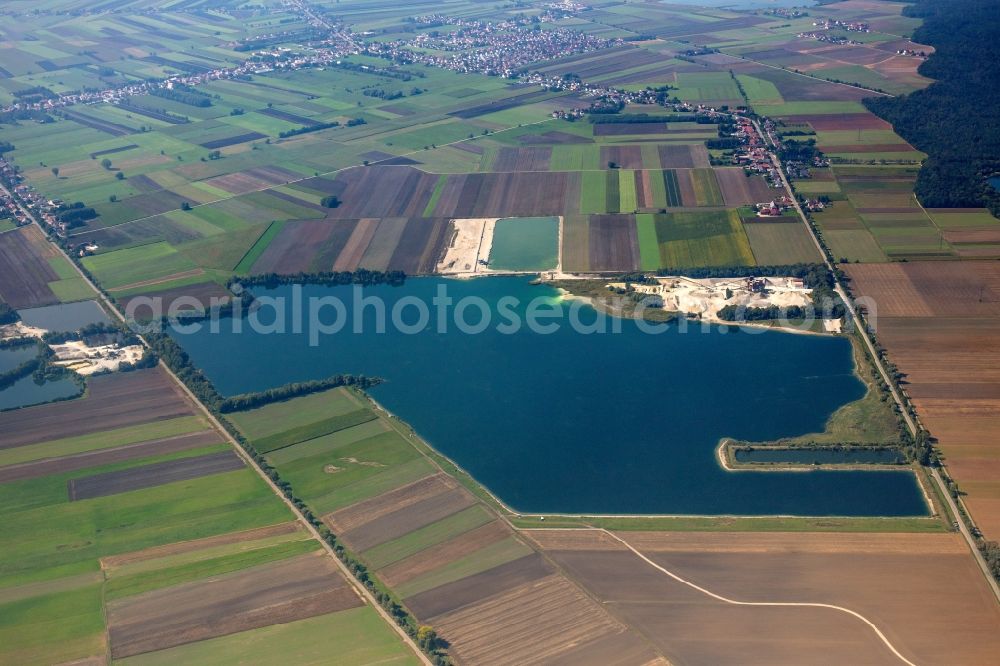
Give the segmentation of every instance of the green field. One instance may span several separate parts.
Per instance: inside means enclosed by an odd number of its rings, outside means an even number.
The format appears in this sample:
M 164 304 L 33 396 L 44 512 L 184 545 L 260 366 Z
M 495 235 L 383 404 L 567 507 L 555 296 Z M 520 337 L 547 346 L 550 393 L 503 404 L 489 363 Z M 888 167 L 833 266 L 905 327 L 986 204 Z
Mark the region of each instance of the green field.
M 559 219 L 555 217 L 543 217 L 539 218 L 506 218 L 498 220 L 495 227 L 489 259 L 490 269 L 516 271 L 535 271 L 550 270 L 556 268 L 558 262 L 559 244 Z
M 333 654 L 338 662 L 362 666 L 370 664 L 407 666 L 421 663 L 399 640 L 373 608 L 366 606 L 289 623 L 270 626 L 128 658 L 117 663 L 127 666 L 171 666 L 178 664 L 225 666 L 238 666 L 249 663 L 277 663 L 296 664 L 300 666 L 328 664 Z
M 754 256 L 742 224 L 736 211 L 684 212 L 660 214 L 642 214 L 635 216 L 640 233 L 640 250 L 643 266 L 651 266 L 653 261 L 652 242 L 649 226 L 653 226 L 659 251 L 659 268 L 679 268 L 703 266 L 740 265 L 755 265 Z

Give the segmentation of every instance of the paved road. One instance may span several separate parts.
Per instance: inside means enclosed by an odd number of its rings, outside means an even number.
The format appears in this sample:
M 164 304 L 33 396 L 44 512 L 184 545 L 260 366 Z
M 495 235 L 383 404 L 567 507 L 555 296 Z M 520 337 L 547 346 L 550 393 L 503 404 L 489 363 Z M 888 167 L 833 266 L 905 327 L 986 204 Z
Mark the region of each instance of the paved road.
M 870 334 L 865 325 L 857 315 L 854 303 L 838 278 L 834 266 L 827 256 L 823 246 L 813 228 L 805 216 L 783 171 L 780 167 L 780 160 L 774 152 L 769 152 L 771 159 L 778 169 L 783 185 L 794 206 L 797 213 L 809 232 L 827 267 L 833 273 L 835 282 L 835 291 L 845 303 L 849 320 L 860 334 L 878 371 L 889 388 L 892 396 L 897 405 L 912 436 L 916 437 L 918 430 L 917 424 L 910 414 L 902 397 L 877 353 Z M 931 474 L 957 523 L 959 528 L 988 583 L 997 601 L 1000 602 L 1000 587 L 991 572 L 962 516 L 970 513 L 960 511 L 958 505 L 946 486 L 938 470 L 932 467 Z M 761 137 L 765 136 L 755 120 L 754 124 Z

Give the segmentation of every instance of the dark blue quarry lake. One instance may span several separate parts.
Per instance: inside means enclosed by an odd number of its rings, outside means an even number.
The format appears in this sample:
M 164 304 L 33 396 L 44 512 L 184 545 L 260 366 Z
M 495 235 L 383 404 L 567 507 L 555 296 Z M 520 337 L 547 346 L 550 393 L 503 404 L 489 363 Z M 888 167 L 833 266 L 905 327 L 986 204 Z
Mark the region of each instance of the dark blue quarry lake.
M 308 323 L 298 332 L 288 322 L 283 333 L 254 332 L 246 321 L 238 334 L 224 318 L 214 334 L 205 323 L 199 333 L 171 333 L 223 394 L 232 395 L 345 372 L 382 377 L 386 382 L 371 389 L 371 395 L 515 510 L 536 513 L 866 516 L 912 516 L 928 514 L 923 496 L 911 471 L 728 472 L 719 465 L 714 451 L 721 437 L 757 441 L 821 431 L 833 410 L 864 395 L 864 385 L 854 374 L 850 341 L 839 338 L 692 326 L 683 333 L 675 323 L 656 335 L 643 332 L 633 320 L 620 321 L 621 333 L 585 334 L 574 331 L 567 318 L 546 320 L 560 324 L 554 333 L 500 330 L 497 306 L 505 296 L 521 301 L 507 311 L 524 319 L 527 302 L 544 296 L 550 310 L 567 313 L 571 306 L 547 286 L 533 286 L 524 278 L 495 278 L 464 281 L 411 277 L 403 287 L 365 287 L 362 295 L 383 298 L 388 312 L 402 298 L 424 302 L 431 308 L 428 327 L 410 335 L 389 324 L 383 333 L 374 332 L 375 307 L 366 308 L 361 335 L 348 315 L 346 327 L 310 346 Z M 457 303 L 464 297 L 477 296 L 493 306 L 493 323 L 478 335 L 460 332 L 450 318 L 447 332 L 437 332 L 437 312 L 430 304 L 440 284 Z M 258 296 L 290 296 L 299 288 L 302 298 L 336 296 L 351 310 L 353 287 L 291 286 L 256 291 Z M 259 322 L 274 323 L 274 309 L 265 306 L 258 315 Z M 415 305 L 402 310 L 406 324 L 417 322 Z M 580 319 L 592 323 L 598 313 L 584 306 Z M 464 320 L 476 324 L 480 310 L 469 307 Z M 334 309 L 328 308 L 321 320 L 334 322 Z

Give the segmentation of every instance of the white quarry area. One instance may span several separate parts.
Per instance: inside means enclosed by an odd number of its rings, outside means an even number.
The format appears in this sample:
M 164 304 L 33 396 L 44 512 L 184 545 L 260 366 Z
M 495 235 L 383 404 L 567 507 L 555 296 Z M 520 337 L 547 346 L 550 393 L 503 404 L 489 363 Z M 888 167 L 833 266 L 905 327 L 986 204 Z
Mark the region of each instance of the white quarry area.
M 134 363 L 141 359 L 145 349 L 140 345 L 122 346 L 115 344 L 88 346 L 82 339 L 61 343 L 48 345 L 57 358 L 51 364 L 65 367 L 81 375 L 89 375 L 99 372 L 113 372 L 118 370 L 121 363 Z M 41 339 L 48 330 L 29 326 L 19 321 L 12 324 L 0 326 L 0 340 L 29 337 Z
M 45 329 L 29 326 L 20 321 L 10 324 L 0 325 L 0 340 L 14 339 L 27 337 L 40 338 L 47 332 Z
M 719 321 L 718 312 L 723 308 L 730 305 L 756 308 L 806 306 L 811 304 L 812 289 L 805 287 L 801 279 L 790 277 L 715 278 L 696 279 L 679 276 L 655 277 L 656 283 L 636 284 L 631 282 L 629 286 L 639 293 L 646 293 L 661 296 L 664 310 L 679 312 L 694 318 Z M 614 289 L 625 289 L 625 283 L 620 282 L 607 285 Z
M 82 341 L 68 341 L 64 343 L 48 345 L 55 354 L 57 359 L 53 364 L 65 367 L 82 375 L 89 375 L 99 372 L 117 371 L 122 362 L 133 364 L 142 358 L 144 350 L 141 345 L 120 346 L 116 344 L 107 345 L 89 346 Z
M 490 272 L 487 265 L 492 245 L 494 231 L 498 218 L 476 218 L 474 219 L 454 219 L 450 222 L 454 230 L 451 241 L 442 259 L 437 266 L 437 273 L 452 275 L 470 275 Z

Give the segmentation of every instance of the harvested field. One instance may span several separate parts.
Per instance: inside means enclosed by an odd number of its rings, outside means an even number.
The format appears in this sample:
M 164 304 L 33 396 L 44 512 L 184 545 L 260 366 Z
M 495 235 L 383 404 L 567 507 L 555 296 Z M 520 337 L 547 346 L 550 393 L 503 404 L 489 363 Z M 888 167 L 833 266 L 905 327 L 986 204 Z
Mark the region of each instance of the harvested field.
M 88 392 L 83 398 L 0 413 L 0 430 L 5 433 L 0 449 L 10 448 L 156 421 L 195 413 L 191 405 L 174 382 L 159 368 L 93 377 L 88 380 Z
M 135 444 L 66 456 L 0 467 L 0 483 L 29 479 L 147 457 L 162 455 L 198 448 L 217 443 L 221 443 L 222 439 L 216 431 L 206 431 L 152 440 Z
M 817 602 L 843 606 L 870 618 L 905 656 L 916 663 L 988 663 L 1000 645 L 995 629 L 1000 613 L 959 534 L 900 534 L 662 533 L 621 533 L 634 548 L 670 571 L 717 594 L 743 601 Z M 547 531 L 532 531 L 529 535 L 598 599 L 614 606 L 625 623 L 640 629 L 675 663 L 900 663 L 868 627 L 845 613 L 822 608 L 744 607 L 726 604 L 678 582 L 644 562 L 623 547 L 616 549 L 597 531 L 590 546 L 584 534 L 574 534 L 571 540 Z M 939 632 L 927 632 L 916 618 L 930 614 L 946 622 Z
M 231 296 L 230 292 L 222 286 L 214 282 L 206 282 L 198 284 L 146 292 L 142 294 L 142 299 L 158 299 L 162 304 L 163 313 L 169 312 L 177 299 L 183 299 L 184 308 L 178 307 L 178 311 L 194 310 L 198 308 L 189 302 L 193 299 L 200 304 L 201 309 L 208 309 L 214 304 L 219 304 L 227 301 Z M 134 300 L 136 296 L 118 299 L 122 306 L 128 311 L 130 302 Z M 137 307 L 135 316 L 140 318 L 143 314 L 141 308 Z
M 657 147 L 661 168 L 686 168 L 709 167 L 708 154 L 703 144 L 697 145 L 661 145 Z
M 640 146 L 601 146 L 600 151 L 600 162 L 602 168 L 606 167 L 610 168 L 612 163 L 622 169 L 643 169 L 643 164 L 642 155 Z
M 379 576 L 389 587 L 394 587 L 475 552 L 484 547 L 508 538 L 511 534 L 510 529 L 498 519 L 480 527 L 473 529 L 443 543 L 437 544 L 380 570 Z
M 458 487 L 454 481 L 443 474 L 435 474 L 348 507 L 324 517 L 324 521 L 336 533 L 341 533 L 361 526 L 367 522 L 381 517 L 406 506 Z
M 906 391 L 914 403 L 923 424 L 937 440 L 950 474 L 966 494 L 963 498 L 974 522 L 990 540 L 1000 536 L 1000 447 L 997 443 L 1000 419 L 1000 343 L 1000 267 L 994 262 L 910 262 L 886 265 L 852 265 L 848 270 L 855 296 L 865 296 L 874 303 L 868 310 L 879 310 L 875 322 L 878 338 L 888 351 L 889 359 L 905 374 Z
M 198 144 L 203 147 L 209 149 L 217 149 L 239 144 L 260 139 L 265 139 L 267 136 L 258 132 L 249 132 L 223 138 L 213 140 Z
M 434 625 L 453 645 L 452 651 L 462 662 L 498 664 L 539 664 L 546 663 L 600 664 L 617 663 L 645 664 L 657 660 L 657 655 L 642 638 L 617 622 L 564 578 L 557 576 L 548 577 L 511 587 L 496 596 L 436 618 Z M 609 656 L 605 651 L 613 649 L 617 651 Z
M 409 498 L 403 498 L 401 507 L 367 522 L 360 526 L 340 534 L 342 540 L 356 550 L 362 551 L 402 536 L 414 530 L 456 513 L 474 504 L 475 500 L 469 493 L 459 488 L 453 488 L 411 503 Z
M 547 171 L 549 167 L 549 162 L 551 155 L 551 149 L 542 147 L 512 148 L 500 148 L 490 170 L 497 172 L 522 171 Z
M 47 283 L 60 279 L 49 263 L 49 259 L 56 257 L 56 252 L 48 243 L 35 224 L 0 234 L 0 274 L 3 278 L 0 282 L 0 298 L 16 309 L 54 304 L 60 302 Z
M 353 228 L 354 221 L 318 219 L 319 220 L 299 220 L 286 223 L 252 266 L 251 272 L 255 274 L 277 273 L 282 274 L 309 272 L 317 252 L 321 246 L 329 240 L 337 226 Z
M 762 177 L 755 175 L 747 177 L 741 168 L 716 168 L 714 171 L 726 206 L 737 206 L 771 200 L 779 190 L 771 188 Z
M 75 501 L 107 496 L 225 472 L 234 471 L 244 468 L 246 463 L 232 450 L 190 458 L 185 458 L 68 480 L 67 490 L 70 501 Z
M 638 241 L 634 216 L 630 215 L 612 215 L 591 215 L 589 221 L 589 268 L 593 271 L 606 271 L 625 272 L 639 269 L 640 263 Z
M 936 262 L 909 262 L 896 264 L 852 265 L 848 271 L 855 294 L 868 296 L 875 301 L 879 317 L 916 316 L 995 316 L 1000 317 L 1000 265 L 994 263 Z
M 332 266 L 332 271 L 354 271 L 361 267 L 362 258 L 373 239 L 379 226 L 379 220 L 372 218 L 365 218 L 358 221 Z
M 361 599 L 347 584 L 326 552 L 321 551 L 272 563 L 209 579 L 187 583 L 108 603 L 108 622 L 112 656 L 116 659 L 270 625 L 289 622 L 362 605 Z
M 578 135 L 559 131 L 550 131 L 540 134 L 528 134 L 518 137 L 519 142 L 525 144 L 536 144 L 557 145 L 580 144 L 593 143 L 592 139 Z M 471 144 L 457 144 L 457 146 L 466 149 Z
M 551 575 L 555 571 L 539 554 L 535 553 L 458 581 L 446 584 L 406 599 L 406 604 L 417 617 L 428 620 L 476 603 L 520 585 L 537 581 Z

